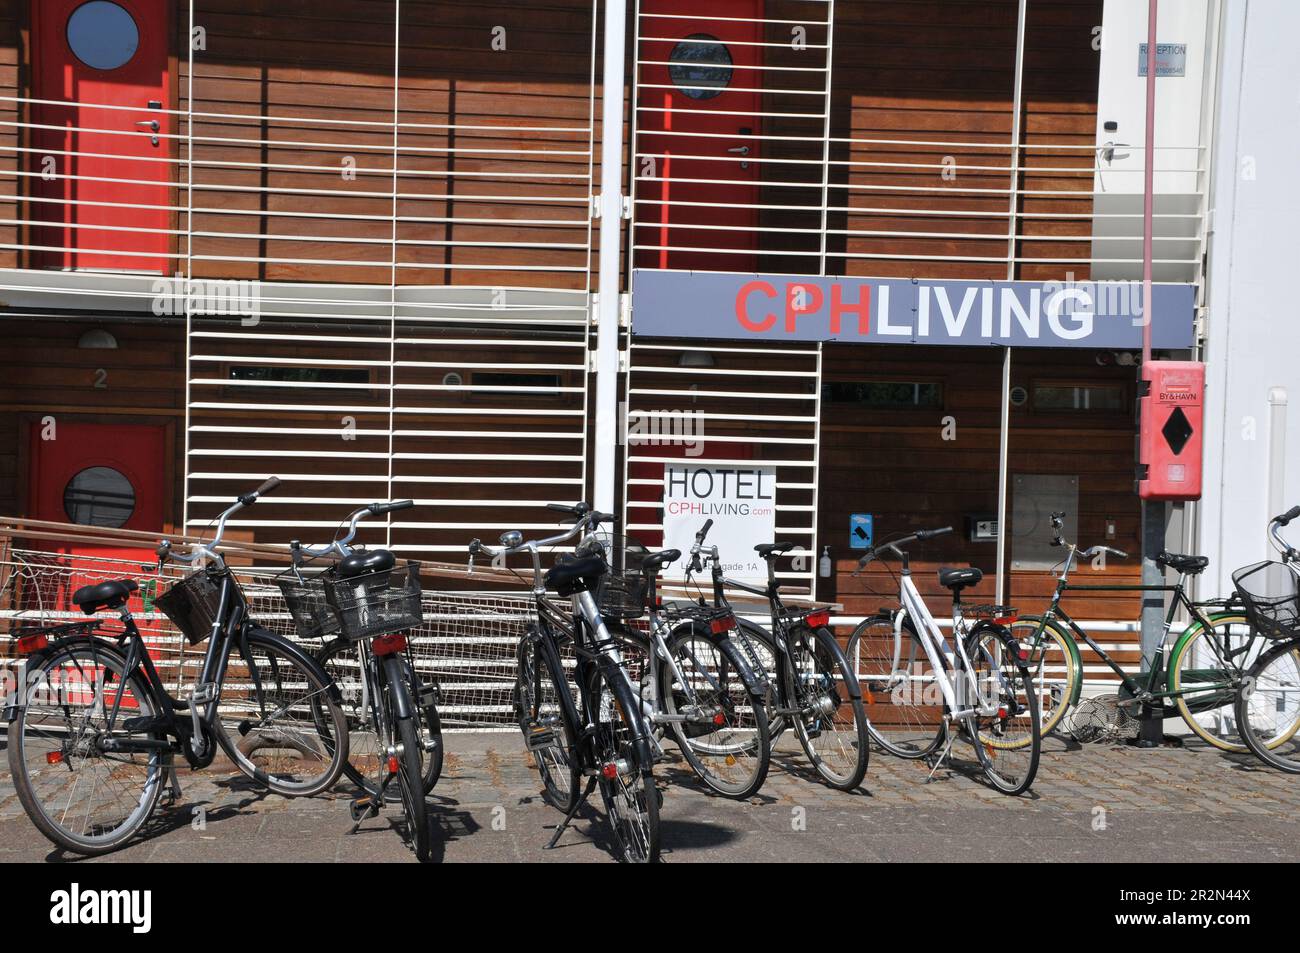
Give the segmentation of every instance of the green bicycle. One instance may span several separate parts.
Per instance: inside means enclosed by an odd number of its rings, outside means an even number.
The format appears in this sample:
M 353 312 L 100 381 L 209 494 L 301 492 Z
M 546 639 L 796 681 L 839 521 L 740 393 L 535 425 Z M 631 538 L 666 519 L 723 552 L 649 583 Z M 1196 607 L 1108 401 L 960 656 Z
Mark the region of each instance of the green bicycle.
M 1092 713 L 1103 712 L 1104 716 L 1071 728 L 1078 740 L 1092 740 L 1098 732 L 1116 728 L 1134 718 L 1142 708 L 1159 712 L 1164 718 L 1181 717 L 1193 733 L 1218 749 L 1236 752 L 1247 751 L 1237 727 L 1234 705 L 1245 672 L 1271 645 L 1255 632 L 1243 607 L 1230 600 L 1194 601 L 1186 593 L 1185 580 L 1202 572 L 1209 563 L 1206 557 L 1161 552 L 1156 564 L 1179 573 L 1177 584 L 1152 586 L 1115 584 L 1083 585 L 1070 582 L 1069 576 L 1077 561 L 1107 554 L 1126 559 L 1126 552 L 1099 545 L 1083 551 L 1061 537 L 1064 513 L 1053 513 L 1054 544 L 1068 550 L 1049 608 L 1040 616 L 1022 616 L 1009 626 L 1013 636 L 1030 654 L 1030 668 L 1042 710 L 1042 728 L 1044 736 L 1057 727 L 1072 708 L 1079 708 L 1084 672 L 1078 643 L 1083 642 L 1120 678 L 1121 696 L 1102 696 L 1087 703 Z M 1059 604 L 1065 592 L 1159 592 L 1172 594 L 1165 619 L 1165 633 L 1171 632 L 1180 609 L 1191 619 L 1174 640 L 1166 655 L 1164 642 L 1148 671 L 1135 677 L 1123 669 Z M 1300 728 L 1299 716 L 1286 730 L 1274 736 L 1275 744 L 1282 744 Z

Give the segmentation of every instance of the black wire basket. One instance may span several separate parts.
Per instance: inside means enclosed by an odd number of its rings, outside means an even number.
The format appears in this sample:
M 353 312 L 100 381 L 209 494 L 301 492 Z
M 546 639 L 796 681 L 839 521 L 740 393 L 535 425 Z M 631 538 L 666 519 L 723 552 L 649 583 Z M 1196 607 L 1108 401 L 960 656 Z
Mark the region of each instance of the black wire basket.
M 1232 576 L 1238 595 L 1256 632 L 1269 639 L 1280 640 L 1300 638 L 1300 580 L 1289 565 L 1273 561 L 1263 561 L 1238 570 Z
M 609 570 L 600 576 L 593 594 L 601 615 L 610 619 L 628 621 L 639 618 L 647 612 L 648 582 L 644 573 L 644 560 L 651 552 L 636 539 L 617 534 L 601 533 L 592 537 L 578 555 L 591 551 L 592 547 L 599 546 L 603 551 Z
M 416 628 L 423 622 L 419 563 L 411 561 L 402 566 L 346 578 L 327 575 L 322 578 L 328 604 L 335 611 L 341 633 L 350 641 L 359 641 L 382 635 Z
M 295 568 L 278 575 L 276 580 L 292 618 L 298 635 L 305 639 L 325 638 L 339 632 L 341 627 L 338 616 L 328 600 L 325 587 L 326 572 L 305 575 Z
M 155 604 L 181 632 L 191 645 L 198 645 L 209 637 L 218 619 L 222 574 L 213 575 L 206 569 L 201 569 L 180 579 L 155 600 Z M 232 582 L 231 590 L 232 598 L 243 604 L 243 594 L 239 587 Z

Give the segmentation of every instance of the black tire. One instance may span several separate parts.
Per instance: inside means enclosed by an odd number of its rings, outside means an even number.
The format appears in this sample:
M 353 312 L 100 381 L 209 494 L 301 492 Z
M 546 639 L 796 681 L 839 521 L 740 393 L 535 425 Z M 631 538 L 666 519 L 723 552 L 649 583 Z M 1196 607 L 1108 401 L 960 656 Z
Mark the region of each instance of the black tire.
M 867 721 L 856 679 L 832 633 L 826 628 L 810 629 L 799 625 L 791 629 L 789 635 L 790 665 L 786 673 L 789 697 L 802 714 L 793 718 L 796 734 L 813 767 L 827 784 L 841 790 L 853 790 L 860 785 L 867 771 L 869 755 L 869 735 Z
M 343 767 L 343 773 L 353 785 L 371 796 L 378 795 L 378 741 L 375 730 L 357 644 L 343 638 L 333 640 L 316 652 L 315 657 L 339 690 L 341 703 L 347 719 L 349 731 L 349 756 Z M 424 792 L 430 794 L 440 777 L 443 765 L 445 747 L 442 738 L 440 717 L 435 704 L 417 708 L 422 741 L 433 744 L 432 750 L 422 750 L 422 780 Z M 385 795 L 386 802 L 395 803 L 400 800 L 400 794 L 391 784 Z
M 397 719 L 398 739 L 402 748 L 402 769 L 398 780 L 405 813 L 407 818 L 413 849 L 418 860 L 423 863 L 429 859 L 430 836 L 423 782 L 420 730 L 417 718 L 413 713 L 410 717 Z M 389 671 L 396 673 L 396 666 Z
M 644 735 L 638 700 L 621 671 L 612 680 L 607 678 L 599 665 L 592 665 L 588 683 L 594 728 L 592 743 L 599 788 L 604 802 L 618 861 L 630 863 L 658 862 L 660 851 L 659 810 L 660 796 L 653 779 L 652 762 Z M 600 769 L 608 764 L 618 764 L 624 767 L 615 778 L 606 778 Z
M 558 660 L 541 637 L 530 635 L 521 640 L 517 653 L 518 663 L 513 698 L 518 723 L 526 742 L 541 732 L 548 732 L 549 744 L 530 748 L 544 786 L 545 797 L 555 808 L 567 814 L 575 806 L 580 795 L 581 771 L 576 745 L 578 731 L 574 715 L 572 690 L 562 668 L 557 672 L 554 663 Z M 567 703 L 561 694 L 567 694 Z
M 1300 774 L 1300 734 L 1296 727 L 1300 712 L 1300 641 L 1284 641 L 1266 650 L 1247 671 L 1235 702 L 1235 714 L 1239 732 L 1250 751 L 1267 764 L 1286 773 Z
M 164 787 L 166 772 L 171 768 L 172 752 L 161 748 L 132 755 L 109 755 L 91 746 L 89 732 L 95 731 L 94 691 L 68 691 L 78 672 L 112 672 L 102 681 L 105 693 L 111 683 L 128 686 L 118 690 L 132 717 L 153 717 L 162 711 L 148 683 L 135 672 L 122 681 L 126 658 L 105 643 L 89 639 L 71 639 L 56 643 L 28 660 L 26 684 L 7 731 L 7 755 L 9 768 L 20 803 L 38 830 L 57 847 L 84 856 L 104 855 L 125 845 L 151 817 Z M 122 793 L 120 810 L 95 798 L 101 776 L 106 783 L 111 772 L 114 788 Z M 91 824 L 90 807 L 84 814 L 70 801 L 79 789 L 86 793 L 104 820 Z M 167 741 L 162 730 L 119 731 L 120 721 L 115 724 L 115 735 L 157 742 Z M 47 704 L 40 703 L 45 685 L 61 686 Z M 83 684 L 100 684 L 94 675 Z M 72 671 L 71 679 L 57 674 Z M 127 770 L 136 777 L 123 779 Z M 78 734 L 83 742 L 72 742 Z
M 971 680 L 981 697 L 996 703 L 997 711 L 990 715 L 974 714 L 962 719 L 965 733 L 975 750 L 986 777 L 997 790 L 1009 795 L 1019 795 L 1030 788 L 1035 778 L 1041 751 L 1041 724 L 1036 686 L 1028 668 L 1014 657 L 1011 637 L 1001 628 L 984 627 L 975 629 L 967 643 L 967 652 L 975 669 Z
M 288 797 L 314 796 L 335 785 L 347 760 L 348 726 L 336 687 L 316 660 L 292 643 L 261 628 L 251 628 L 246 635 L 252 666 L 241 654 L 237 644 L 232 645 L 232 653 L 223 683 L 222 710 L 213 725 L 217 742 L 243 774 L 277 794 Z
M 715 635 L 698 622 L 685 622 L 676 627 L 666 639 L 668 649 L 690 688 L 673 684 L 672 670 L 665 664 L 660 666 L 661 683 L 657 688 L 666 714 L 679 715 L 693 707 L 719 710 L 726 723 L 721 725 L 670 723 L 675 740 L 689 765 L 704 784 L 721 795 L 737 799 L 751 798 L 762 787 L 770 766 L 771 748 L 765 696 L 749 689 L 743 678 L 738 649 L 726 638 Z
M 896 641 L 893 617 L 881 613 L 863 620 L 855 629 L 849 641 L 846 658 L 862 689 L 870 738 L 887 753 L 906 759 L 922 759 L 934 754 L 945 738 L 945 707 L 928 654 L 909 619 L 904 619 Z

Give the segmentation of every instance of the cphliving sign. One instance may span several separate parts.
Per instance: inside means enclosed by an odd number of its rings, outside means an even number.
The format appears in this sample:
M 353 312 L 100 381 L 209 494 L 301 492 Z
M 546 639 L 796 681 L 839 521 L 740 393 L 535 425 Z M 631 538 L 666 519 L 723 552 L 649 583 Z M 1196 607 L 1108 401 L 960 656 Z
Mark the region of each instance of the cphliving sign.
M 650 336 L 780 341 L 839 341 L 882 344 L 995 345 L 1022 347 L 1076 347 L 1123 350 L 1140 348 L 1148 312 L 1152 315 L 1152 344 L 1158 349 L 1183 349 L 1194 345 L 1194 286 L 1183 284 L 1153 284 L 1153 308 L 1146 309 L 1140 281 L 971 281 L 792 276 L 635 270 L 633 278 L 632 327 L 635 334 Z

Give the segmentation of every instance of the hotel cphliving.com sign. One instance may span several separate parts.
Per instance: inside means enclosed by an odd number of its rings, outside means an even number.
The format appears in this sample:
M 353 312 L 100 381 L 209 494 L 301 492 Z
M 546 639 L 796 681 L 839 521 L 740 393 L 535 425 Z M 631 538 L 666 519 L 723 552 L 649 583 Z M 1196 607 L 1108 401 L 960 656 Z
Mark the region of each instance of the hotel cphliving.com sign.
M 787 276 L 636 270 L 633 279 L 633 332 L 639 335 L 768 341 L 837 341 L 882 344 L 982 345 L 1140 349 L 1148 311 L 1143 300 L 1141 281 L 1004 282 Z M 1193 346 L 1195 289 L 1185 284 L 1154 284 L 1152 342 L 1157 349 L 1181 349 Z

